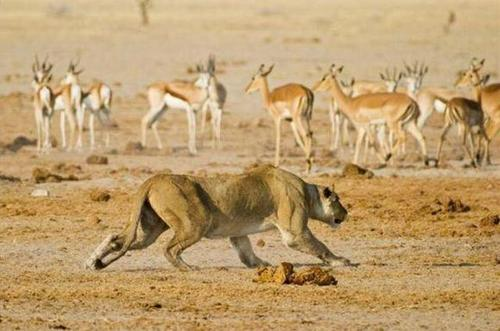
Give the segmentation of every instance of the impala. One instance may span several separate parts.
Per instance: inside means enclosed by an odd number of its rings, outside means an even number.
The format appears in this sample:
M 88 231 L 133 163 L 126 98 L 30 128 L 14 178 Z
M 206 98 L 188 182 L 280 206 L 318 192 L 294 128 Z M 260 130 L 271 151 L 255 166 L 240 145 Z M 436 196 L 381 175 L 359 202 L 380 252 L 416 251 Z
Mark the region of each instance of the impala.
M 470 85 L 473 89 L 476 99 L 480 104 L 482 110 L 487 118 L 485 125 L 485 133 L 488 141 L 492 141 L 500 129 L 500 83 L 490 84 L 485 86 L 481 86 L 487 82 L 487 78 L 481 77 L 480 73 L 485 61 L 484 59 L 478 62 L 477 59 L 473 58 L 468 70 L 462 72 L 456 83 L 456 86 Z M 491 164 L 489 149 L 489 144 L 486 144 L 485 156 L 487 164 Z
M 426 165 L 428 162 L 425 140 L 420 131 L 416 125 L 416 121 L 419 112 L 417 103 L 406 95 L 401 93 L 376 93 L 363 95 L 356 97 L 349 97 L 342 90 L 337 80 L 337 74 L 341 73 L 343 67 L 336 68 L 332 65 L 329 72 L 315 85 L 314 90 L 319 91 L 325 91 L 330 90 L 335 100 L 339 103 L 339 107 L 355 126 L 358 132 L 354 158 L 354 163 L 358 163 L 360 148 L 365 135 L 368 135 L 369 141 L 374 142 L 370 126 L 374 124 L 387 124 L 390 131 L 396 135 L 396 143 L 391 146 L 391 153 L 398 147 L 401 141 L 401 131 L 404 129 L 414 136 L 420 145 L 421 151 L 424 156 Z M 378 157 L 385 162 L 390 158 L 391 155 L 382 156 L 378 150 Z M 378 149 L 377 143 L 374 148 Z
M 196 124 L 195 111 L 202 107 L 208 98 L 208 86 L 211 80 L 209 73 L 203 70 L 202 66 L 198 66 L 197 70 L 199 74 L 199 78 L 194 82 L 177 80 L 170 82 L 157 82 L 148 86 L 147 91 L 148 100 L 150 108 L 146 115 L 142 118 L 141 127 L 141 145 L 146 148 L 146 136 L 148 127 L 152 129 L 159 149 L 163 148 L 159 134 L 157 130 L 158 120 L 168 108 L 178 109 L 182 109 L 186 112 L 188 125 L 188 132 L 189 136 L 188 147 L 189 152 L 193 155 L 197 153 L 196 146 Z
M 476 167 L 481 160 L 479 160 L 481 154 L 480 150 L 483 140 L 485 145 L 485 150 L 488 150 L 488 139 L 486 138 L 483 124 L 484 124 L 483 112 L 479 103 L 473 100 L 457 97 L 458 98 L 453 98 L 446 102 L 446 108 L 444 114 L 445 121 L 438 146 L 436 166 L 441 162 L 441 154 L 443 143 L 450 128 L 455 125 L 458 126 L 458 131 L 461 138 L 462 147 L 471 160 L 472 165 Z M 474 142 L 474 135 L 477 135 L 478 139 L 476 149 Z M 471 151 L 467 145 L 467 139 L 468 139 L 473 150 Z M 477 155 L 478 160 L 475 159 L 475 155 Z
M 314 97 L 313 92 L 308 88 L 300 84 L 290 83 L 276 88 L 270 91 L 267 78 L 273 69 L 274 65 L 271 65 L 266 71 L 263 63 L 251 80 L 245 91 L 248 94 L 255 91 L 260 90 L 262 95 L 265 107 L 273 118 L 275 125 L 276 138 L 275 159 L 275 166 L 279 166 L 280 160 L 281 124 L 283 120 L 290 122 L 296 142 L 305 153 L 306 161 L 306 172 L 309 173 L 312 167 L 312 132 L 310 127 L 310 123 L 312 116 Z

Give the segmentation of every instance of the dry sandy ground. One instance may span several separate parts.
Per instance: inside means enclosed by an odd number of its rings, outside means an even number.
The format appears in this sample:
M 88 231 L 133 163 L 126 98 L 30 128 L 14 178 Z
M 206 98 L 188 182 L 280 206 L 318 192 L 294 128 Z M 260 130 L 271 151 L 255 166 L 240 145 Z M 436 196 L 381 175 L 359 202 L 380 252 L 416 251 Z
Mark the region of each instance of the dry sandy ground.
M 473 55 L 487 58 L 486 70 L 499 80 L 500 3 L 496 1 L 377 1 L 278 1 L 260 5 L 226 0 L 194 1 L 156 1 L 149 28 L 140 28 L 134 1 L 17 1 L 0 1 L 0 110 L 2 117 L 0 129 L 0 174 L 17 177 L 21 181 L 0 180 L 0 329 L 144 329 L 453 329 L 498 330 L 500 326 L 500 225 L 489 224 L 484 218 L 500 214 L 500 150 L 497 137 L 492 148 L 494 165 L 478 170 L 469 167 L 452 133 L 444 152 L 449 162 L 439 169 L 423 167 L 412 141 L 408 158 L 376 171 L 372 179 L 339 176 L 343 164 L 351 158 L 350 150 L 329 153 L 326 96 L 318 94 L 313 121 L 316 163 L 310 181 L 333 184 L 353 217 L 337 231 L 311 221 L 312 231 L 334 251 L 361 264 L 356 268 L 333 268 L 338 285 L 327 287 L 262 284 L 252 283 L 256 271 L 244 269 L 226 240 L 205 240 L 185 252 L 185 259 L 202 270 L 184 273 L 172 269 L 163 258 L 162 248 L 170 232 L 145 251 L 131 253 L 100 273 L 84 271 L 81 264 L 106 234 L 121 230 L 128 216 L 132 193 L 145 178 L 158 171 L 205 174 L 241 171 L 254 163 L 271 162 L 275 145 L 271 118 L 262 110 L 260 95 L 245 96 L 242 91 L 260 62 L 277 64 L 270 78 L 272 86 L 292 80 L 311 86 L 332 61 L 346 65 L 345 78 L 374 79 L 384 66 L 421 59 L 429 64 L 430 72 L 423 82 L 428 86 L 448 86 Z M 107 81 L 116 92 L 113 115 L 119 127 L 112 132 L 112 147 L 95 151 L 108 157 L 109 165 L 86 165 L 89 150 L 65 152 L 56 148 L 50 155 L 37 155 L 33 144 L 17 149 L 7 145 L 20 135 L 35 138 L 30 93 L 30 67 L 34 52 L 51 55 L 57 77 L 61 76 L 69 59 L 80 55 L 86 71 L 81 78 L 86 83 L 97 77 Z M 139 121 L 147 107 L 143 87 L 156 79 L 193 78 L 186 70 L 211 52 L 218 55 L 221 81 L 229 88 L 229 99 L 223 121 L 224 148 L 214 152 L 207 140 L 196 157 L 188 156 L 185 114 L 175 110 L 165 115 L 160 130 L 166 150 L 126 151 L 126 145 L 139 139 Z M 276 231 L 253 236 L 251 241 L 264 240 L 265 247 L 254 247 L 258 255 L 274 263 L 289 261 L 299 267 L 319 262 L 283 246 Z M 283 167 L 300 174 L 304 165 L 300 150 L 294 145 L 290 128 L 284 128 Z M 45 167 L 61 175 L 74 175 L 80 180 L 38 184 L 30 177 L 34 167 Z M 435 114 L 424 132 L 433 155 L 442 119 Z M 91 189 L 108 189 L 112 198 L 106 202 L 90 201 Z M 442 30 L 451 9 L 457 13 L 457 22 L 446 35 Z M 30 197 L 33 188 L 46 188 L 52 193 L 47 199 Z M 53 120 L 54 134 L 59 140 L 58 119 Z M 466 206 L 447 208 L 450 199 Z M 368 166 L 376 167 L 375 159 Z

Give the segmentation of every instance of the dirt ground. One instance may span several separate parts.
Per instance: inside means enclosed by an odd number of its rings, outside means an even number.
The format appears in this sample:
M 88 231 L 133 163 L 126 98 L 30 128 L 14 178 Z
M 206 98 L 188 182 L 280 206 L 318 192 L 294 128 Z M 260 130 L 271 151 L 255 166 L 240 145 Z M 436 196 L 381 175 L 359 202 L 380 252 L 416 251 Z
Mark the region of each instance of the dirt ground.
M 96 1 L 21 0 L 0 2 L 0 152 L 0 329 L 320 329 L 411 329 L 500 330 L 500 228 L 500 156 L 499 137 L 492 142 L 493 165 L 479 170 L 469 166 L 453 132 L 444 150 L 446 162 L 440 169 L 425 167 L 411 140 L 408 157 L 380 170 L 373 158 L 367 162 L 376 175 L 372 178 L 341 176 L 342 167 L 353 157 L 348 147 L 332 154 L 328 149 L 327 95 L 317 94 L 313 118 L 315 165 L 307 181 L 333 184 L 352 217 L 337 231 L 311 220 L 312 231 L 336 253 L 359 263 L 359 267 L 331 269 L 339 284 L 331 286 L 260 284 L 251 282 L 257 271 L 244 268 L 226 240 L 204 240 L 184 253 L 187 262 L 201 267 L 201 271 L 177 272 L 166 262 L 161 249 L 172 233 L 166 233 L 146 251 L 133 251 L 102 272 L 84 271 L 83 262 L 106 235 L 121 230 L 126 222 L 133 193 L 143 180 L 159 171 L 204 175 L 241 172 L 250 165 L 273 161 L 274 129 L 270 116 L 264 112 L 260 94 L 246 95 L 242 91 L 260 63 L 277 63 L 269 81 L 272 87 L 292 80 L 311 86 L 332 62 L 346 65 L 345 78 L 375 79 L 384 67 L 425 59 L 431 73 L 424 79 L 424 86 L 451 86 L 457 71 L 465 67 L 472 56 L 484 57 L 493 81 L 499 81 L 500 3 L 496 1 L 313 1 L 276 1 L 258 4 L 225 0 L 154 1 L 150 27 L 141 27 L 134 1 Z M 97 77 L 109 83 L 115 92 L 113 117 L 118 125 L 111 133 L 111 147 L 89 152 L 87 131 L 84 150 L 68 152 L 56 148 L 49 154 L 37 155 L 33 142 L 35 131 L 31 98 L 31 64 L 34 54 L 50 55 L 58 81 L 71 58 L 81 57 L 84 84 Z M 188 155 L 185 113 L 173 110 L 161 120 L 160 133 L 166 147 L 160 151 L 153 148 L 153 135 L 149 134 L 149 148 L 141 151 L 127 149 L 127 144 L 139 141 L 139 120 L 146 110 L 145 86 L 154 80 L 195 77 L 187 71 L 211 52 L 217 55 L 220 79 L 228 89 L 229 96 L 223 120 L 223 148 L 212 150 L 209 140 L 198 137 L 199 155 Z M 251 236 L 257 255 L 273 263 L 291 262 L 298 268 L 318 264 L 317 260 L 284 247 L 276 231 Z M 301 175 L 305 162 L 288 126 L 283 128 L 283 167 Z M 424 131 L 431 155 L 435 153 L 442 118 L 435 113 Z M 35 183 L 32 171 L 39 166 L 71 181 Z M 85 160 L 92 152 L 109 157 L 108 165 L 88 165 Z M 111 198 L 93 202 L 90 193 L 105 189 Z M 443 28 L 452 10 L 457 16 L 447 35 Z M 31 197 L 32 190 L 48 189 L 50 197 Z M 54 137 L 60 141 L 58 115 L 53 121 Z

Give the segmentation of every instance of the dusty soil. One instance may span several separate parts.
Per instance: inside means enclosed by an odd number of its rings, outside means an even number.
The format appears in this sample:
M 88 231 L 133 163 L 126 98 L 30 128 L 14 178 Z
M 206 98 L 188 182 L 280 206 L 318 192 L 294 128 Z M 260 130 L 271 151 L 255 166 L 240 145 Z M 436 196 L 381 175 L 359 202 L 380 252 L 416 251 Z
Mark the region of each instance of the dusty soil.
M 341 175 L 352 155 L 347 147 L 336 153 L 328 151 L 328 124 L 326 95 L 317 95 L 314 113 L 315 165 L 308 181 L 334 185 L 352 217 L 337 231 L 311 220 L 312 231 L 335 252 L 360 264 L 355 268 L 334 268 L 330 272 L 338 282 L 336 286 L 286 285 L 253 282 L 257 271 L 244 268 L 226 240 L 205 240 L 186 251 L 185 260 L 202 268 L 200 272 L 178 272 L 166 263 L 161 248 L 171 234 L 167 232 L 147 250 L 130 253 L 102 272 L 90 272 L 81 268 L 85 259 L 107 234 L 121 230 L 128 217 L 133 192 L 142 181 L 156 172 L 194 173 L 202 175 L 239 172 L 256 163 L 273 162 L 274 130 L 270 117 L 262 110 L 260 95 L 244 95 L 242 91 L 260 62 L 277 64 L 270 78 L 271 86 L 294 80 L 310 86 L 333 61 L 346 65 L 345 78 L 375 79 L 383 67 L 422 58 L 431 66 L 425 86 L 448 86 L 473 55 L 487 57 L 486 69 L 497 82 L 500 65 L 498 56 L 500 4 L 496 1 L 396 1 L 374 2 L 278 1 L 261 6 L 227 0 L 155 2 L 150 28 L 140 27 L 134 1 L 94 1 L 0 1 L 0 41 L 2 45 L 0 67 L 0 329 L 286 329 L 455 329 L 498 330 L 500 318 L 500 193 L 500 152 L 498 136 L 492 145 L 493 165 L 479 170 L 469 167 L 452 132 L 444 151 L 447 162 L 441 169 L 426 168 L 416 152 L 414 142 L 409 143 L 410 156 L 380 170 L 374 158 L 366 165 L 375 176 Z M 110 147 L 89 151 L 87 131 L 84 151 L 65 152 L 55 147 L 50 154 L 36 155 L 30 84 L 30 67 L 34 52 L 51 55 L 58 80 L 71 57 L 81 56 L 84 84 L 96 77 L 107 81 L 115 91 L 113 118 L 118 125 L 112 132 Z M 223 148 L 215 152 L 206 138 L 196 157 L 188 155 L 185 114 L 173 110 L 164 116 L 159 129 L 166 149 L 155 150 L 151 134 L 146 150 L 137 146 L 140 119 L 147 107 L 143 86 L 157 79 L 194 78 L 191 68 L 213 51 L 219 59 L 219 79 L 228 87 L 229 97 L 223 120 Z M 256 254 L 276 265 L 287 260 L 297 268 L 317 266 L 318 261 L 283 246 L 276 231 L 252 236 Z M 300 175 L 304 166 L 302 154 L 293 142 L 291 130 L 284 125 L 283 167 Z M 424 131 L 431 155 L 435 153 L 442 118 L 436 113 Z M 442 29 L 452 9 L 458 18 L 447 35 Z M 93 154 L 107 157 L 107 164 L 87 164 L 86 159 Z M 48 189 L 49 197 L 31 197 L 33 189 Z M 55 138 L 60 141 L 58 116 L 52 121 Z M 102 147 L 100 131 L 97 140 Z

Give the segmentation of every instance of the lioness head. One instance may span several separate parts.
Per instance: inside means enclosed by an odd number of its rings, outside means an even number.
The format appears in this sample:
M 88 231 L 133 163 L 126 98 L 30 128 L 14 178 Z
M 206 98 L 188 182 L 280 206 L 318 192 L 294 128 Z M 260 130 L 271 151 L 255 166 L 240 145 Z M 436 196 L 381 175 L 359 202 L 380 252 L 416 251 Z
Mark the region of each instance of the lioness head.
M 118 258 L 122 255 L 121 250 L 123 246 L 123 238 L 118 235 L 108 235 L 105 239 L 95 250 L 89 258 L 85 263 L 85 268 L 93 270 L 97 270 L 101 269 L 105 267 Z
M 337 227 L 343 222 L 347 219 L 348 213 L 347 211 L 341 203 L 338 196 L 334 191 L 333 188 L 318 185 L 317 187 L 319 196 L 319 201 L 316 201 L 316 205 L 314 209 L 314 218 L 324 222 L 328 224 L 333 227 Z

